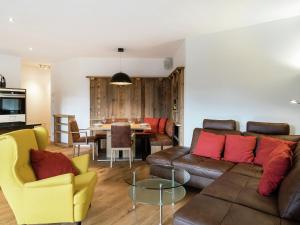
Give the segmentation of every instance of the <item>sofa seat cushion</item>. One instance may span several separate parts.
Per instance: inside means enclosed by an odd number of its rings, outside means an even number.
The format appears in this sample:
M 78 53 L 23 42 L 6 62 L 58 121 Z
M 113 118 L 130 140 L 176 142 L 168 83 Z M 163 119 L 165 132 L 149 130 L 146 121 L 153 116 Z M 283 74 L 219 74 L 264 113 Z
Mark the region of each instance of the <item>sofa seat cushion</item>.
M 259 179 L 231 172 L 227 172 L 220 177 L 214 182 L 203 190 L 201 193 L 209 196 L 218 198 L 248 207 L 256 210 L 276 216 L 280 215 L 279 214 L 277 204 L 277 200 L 276 196 L 272 196 L 266 197 L 260 195 L 257 191 Z
M 256 178 L 260 178 L 262 176 L 263 168 L 260 166 L 252 164 L 244 163 L 238 163 L 240 164 L 236 164 L 232 169 L 231 167 L 230 172 L 233 172 L 238 173 L 243 175 L 252 177 Z
M 196 156 L 192 154 L 188 154 L 186 155 L 181 157 L 173 161 L 173 165 L 177 167 L 182 168 L 188 171 L 190 174 L 208 178 L 215 179 L 217 178 L 234 166 L 234 163 L 229 162 L 221 160 L 216 160 L 199 156 Z
M 146 159 L 149 164 L 166 165 L 171 165 L 173 160 L 174 160 L 184 155 L 188 154 L 190 149 L 185 147 L 175 146 L 177 147 L 174 147 L 164 150 L 158 152 L 150 155 Z
M 92 171 L 74 177 L 74 193 L 75 191 L 74 200 L 74 204 L 81 204 L 85 202 L 90 200 L 93 194 L 93 187 L 95 186 L 97 179 L 96 173 Z
M 150 138 L 150 142 L 151 146 L 172 146 L 173 144 L 172 140 L 168 135 L 164 134 L 157 133 L 153 135 L 154 136 Z
M 263 225 L 280 225 L 281 223 L 280 218 L 259 211 L 237 204 L 220 199 L 209 196 L 205 196 L 200 193 L 197 195 L 183 207 L 176 212 L 174 216 L 174 225 L 241 225 L 239 224 L 246 225 L 260 224 Z

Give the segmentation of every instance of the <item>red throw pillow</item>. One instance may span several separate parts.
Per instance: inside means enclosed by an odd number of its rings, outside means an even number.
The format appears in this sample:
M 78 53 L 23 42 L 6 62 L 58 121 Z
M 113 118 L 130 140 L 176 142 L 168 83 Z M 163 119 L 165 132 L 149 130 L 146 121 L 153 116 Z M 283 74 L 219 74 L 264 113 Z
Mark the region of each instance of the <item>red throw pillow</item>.
M 265 160 L 269 157 L 270 153 L 280 145 L 283 143 L 287 144 L 292 150 L 295 147 L 296 143 L 297 142 L 288 141 L 280 139 L 269 137 L 261 137 L 258 142 L 258 144 L 256 152 L 256 156 L 254 160 L 254 163 L 258 165 L 263 165 Z
M 201 131 L 198 140 L 195 150 L 193 152 L 194 155 L 202 156 L 211 158 L 219 160 L 221 158 L 221 154 L 223 150 L 225 141 L 225 136 L 223 135 L 218 135 L 216 134 L 203 131 Z
M 262 177 L 260 179 L 258 190 L 261 195 L 266 196 L 270 195 L 273 192 L 277 189 L 284 177 L 288 171 L 291 165 L 292 157 L 292 152 L 290 148 L 287 144 L 282 143 L 278 147 L 273 150 L 269 156 L 265 161 L 263 165 L 263 169 L 264 168 Z
M 40 150 L 35 150 L 31 149 L 30 154 L 31 165 L 38 180 L 56 176 L 69 173 L 73 173 L 75 176 L 79 174 L 75 167 L 72 164 L 71 160 L 63 154 L 61 153 L 57 153 Z
M 158 131 L 159 133 L 164 134 L 165 132 L 165 128 L 167 120 L 167 118 L 160 118 L 159 122 Z
M 151 127 L 151 132 L 154 133 L 158 133 L 159 118 L 144 118 L 144 122 L 147 123 L 149 123 Z
M 226 135 L 226 139 L 224 156 L 224 160 L 225 160 L 238 163 L 242 163 L 242 162 L 246 163 L 250 163 L 252 162 L 254 158 L 254 154 L 253 152 L 255 148 L 256 144 L 256 137 L 252 136 L 231 135 Z

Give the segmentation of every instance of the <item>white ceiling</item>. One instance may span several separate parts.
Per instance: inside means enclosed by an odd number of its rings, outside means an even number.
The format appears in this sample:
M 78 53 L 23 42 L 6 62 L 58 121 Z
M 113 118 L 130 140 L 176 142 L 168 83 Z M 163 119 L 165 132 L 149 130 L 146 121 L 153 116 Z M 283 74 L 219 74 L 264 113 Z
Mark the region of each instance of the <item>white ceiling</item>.
M 116 55 L 114 48 L 121 46 L 127 49 L 126 56 L 135 57 L 163 57 L 172 56 L 182 39 L 189 36 L 237 28 L 279 19 L 300 15 L 300 0 L 22 0 L 0 0 L 0 52 L 18 55 L 29 61 L 36 61 L 53 62 L 59 60 L 76 57 L 110 57 Z M 14 17 L 15 23 L 9 23 L 9 17 Z M 33 47 L 33 51 L 29 51 L 29 47 Z

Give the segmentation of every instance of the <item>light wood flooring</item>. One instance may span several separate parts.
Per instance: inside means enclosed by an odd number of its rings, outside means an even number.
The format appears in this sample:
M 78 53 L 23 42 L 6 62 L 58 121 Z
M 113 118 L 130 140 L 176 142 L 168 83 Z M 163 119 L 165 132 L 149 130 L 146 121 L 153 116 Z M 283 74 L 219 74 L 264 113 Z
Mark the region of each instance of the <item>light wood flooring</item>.
M 132 210 L 132 204 L 128 194 L 129 187 L 123 180 L 124 175 L 130 171 L 129 168 L 128 162 L 118 162 L 114 163 L 113 168 L 109 168 L 109 163 L 103 162 L 91 162 L 90 169 L 97 172 L 98 180 L 91 208 L 86 219 L 81 223 L 84 225 L 157 225 L 159 222 L 159 207 L 157 206 L 138 204 L 135 210 Z M 187 194 L 185 198 L 174 206 L 164 206 L 163 225 L 169 225 L 173 224 L 173 214 L 187 202 L 193 196 L 200 191 L 192 189 L 187 189 Z M 0 189 L 0 225 L 17 225 L 14 216 Z M 72 153 L 71 148 L 62 148 L 54 146 L 49 146 L 47 150 L 59 151 L 71 157 Z M 132 167 L 139 167 L 137 166 L 147 167 L 146 163 L 142 161 L 135 161 Z M 82 154 L 89 152 L 89 149 L 83 149 Z

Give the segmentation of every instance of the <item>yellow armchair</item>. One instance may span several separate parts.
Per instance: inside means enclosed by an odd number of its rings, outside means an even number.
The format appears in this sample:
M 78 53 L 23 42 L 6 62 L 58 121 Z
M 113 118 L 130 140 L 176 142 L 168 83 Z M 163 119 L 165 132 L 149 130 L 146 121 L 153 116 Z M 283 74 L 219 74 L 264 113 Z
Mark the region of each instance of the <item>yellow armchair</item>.
M 45 149 L 48 142 L 48 132 L 43 128 L 39 127 L 34 129 L 22 130 L 13 132 L 0 136 L 0 183 L 3 193 L 15 215 L 18 224 L 33 224 L 56 223 L 61 223 L 76 222 L 76 224 L 81 224 L 81 221 L 86 217 L 94 192 L 95 187 L 97 180 L 96 172 L 88 172 L 89 159 L 89 155 L 84 155 L 71 159 L 74 165 L 80 173 L 77 177 L 72 174 L 66 174 L 37 181 L 30 165 L 30 149 Z

